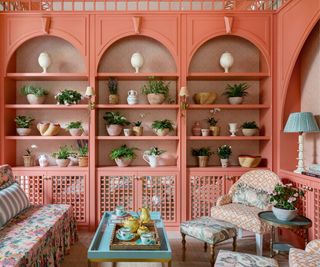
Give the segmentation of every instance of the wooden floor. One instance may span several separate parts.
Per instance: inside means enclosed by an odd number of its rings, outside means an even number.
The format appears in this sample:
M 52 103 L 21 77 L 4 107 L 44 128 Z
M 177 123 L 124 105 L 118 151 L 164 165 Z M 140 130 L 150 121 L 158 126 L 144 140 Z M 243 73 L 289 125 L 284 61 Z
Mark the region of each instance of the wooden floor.
M 182 262 L 181 241 L 180 233 L 176 232 L 168 232 L 170 242 L 173 252 L 173 258 L 172 267 L 209 267 L 209 254 L 204 252 L 203 247 L 203 243 L 194 239 L 186 237 L 187 243 L 186 262 Z M 87 267 L 87 250 L 93 237 L 94 233 L 80 232 L 79 237 L 79 241 L 72 247 L 70 255 L 66 256 L 64 261 L 62 267 Z M 254 236 L 244 236 L 242 239 L 238 240 L 238 251 L 242 252 L 255 254 L 255 241 Z M 116 267 L 160 267 L 161 263 L 118 263 Z M 281 267 L 288 267 L 287 257 L 286 255 L 277 255 L 276 257 Z M 232 242 L 228 241 L 218 244 L 216 250 L 223 249 L 232 250 Z M 266 257 L 269 253 L 268 248 L 268 241 L 266 238 L 264 246 L 265 250 L 264 253 Z M 111 267 L 111 264 L 105 263 L 98 267 Z

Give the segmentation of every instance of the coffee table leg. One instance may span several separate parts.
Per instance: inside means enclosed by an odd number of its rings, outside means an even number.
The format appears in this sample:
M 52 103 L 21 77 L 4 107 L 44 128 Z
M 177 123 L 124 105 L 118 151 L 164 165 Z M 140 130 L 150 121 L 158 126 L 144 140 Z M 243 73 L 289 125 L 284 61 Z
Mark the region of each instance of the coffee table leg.
M 182 233 L 181 232 L 182 240 L 182 261 L 185 261 L 186 244 L 186 239 L 185 241 L 186 234 Z
M 91 261 L 89 259 L 88 262 L 87 266 L 90 267 L 91 267 Z
M 275 230 L 274 226 L 271 226 L 270 242 L 270 258 L 273 258 L 273 246 L 274 238 Z
M 205 241 L 204 246 L 204 252 L 207 252 L 207 243 Z
M 167 265 L 169 266 L 167 267 L 171 267 L 172 266 L 172 262 L 170 260 Z
M 210 246 L 210 253 L 211 257 L 210 259 L 211 267 L 215 266 L 214 265 L 215 259 L 215 245 L 213 244 L 211 245 Z
M 233 251 L 236 251 L 237 249 L 237 236 L 233 237 Z

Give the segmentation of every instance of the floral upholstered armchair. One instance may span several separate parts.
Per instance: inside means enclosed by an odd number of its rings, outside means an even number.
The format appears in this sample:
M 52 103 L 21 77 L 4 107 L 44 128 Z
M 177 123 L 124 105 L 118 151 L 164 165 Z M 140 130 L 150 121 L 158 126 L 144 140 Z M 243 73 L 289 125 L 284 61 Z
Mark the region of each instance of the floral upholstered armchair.
M 258 216 L 258 213 L 264 210 L 268 210 L 271 208 L 269 200 L 276 184 L 282 183 L 280 179 L 274 172 L 267 170 L 254 170 L 243 174 L 240 178 L 231 188 L 228 194 L 220 197 L 217 201 L 217 205 L 211 208 L 211 216 L 217 219 L 229 222 L 237 226 L 238 228 L 253 232 L 256 234 L 256 239 L 257 255 L 262 255 L 263 245 L 263 235 L 270 231 L 270 226 L 260 220 Z
M 300 266 L 316 267 L 320 266 L 320 239 L 316 239 L 318 240 L 313 240 L 309 242 L 304 250 L 299 249 L 295 248 L 291 248 L 289 254 L 289 266 L 292 267 L 302 267 Z

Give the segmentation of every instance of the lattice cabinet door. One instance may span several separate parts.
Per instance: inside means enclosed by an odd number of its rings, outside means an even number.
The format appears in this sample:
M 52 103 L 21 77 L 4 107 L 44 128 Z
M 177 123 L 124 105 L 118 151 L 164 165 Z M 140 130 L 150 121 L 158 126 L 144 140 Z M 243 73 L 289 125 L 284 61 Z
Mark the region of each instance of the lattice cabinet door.
M 320 239 L 320 187 L 319 182 L 310 181 L 310 186 L 306 188 L 307 192 L 308 192 L 309 198 L 307 197 L 308 212 L 307 217 L 311 219 L 313 224 L 312 226 L 312 230 L 311 237 L 308 239 Z

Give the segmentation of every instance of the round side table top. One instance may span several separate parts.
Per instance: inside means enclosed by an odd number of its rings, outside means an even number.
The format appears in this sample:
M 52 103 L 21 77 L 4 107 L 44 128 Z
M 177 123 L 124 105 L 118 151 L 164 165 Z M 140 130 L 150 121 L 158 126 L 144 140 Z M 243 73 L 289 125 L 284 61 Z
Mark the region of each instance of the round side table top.
M 277 219 L 274 215 L 272 211 L 263 211 L 258 214 L 259 218 L 263 221 L 275 227 L 279 227 L 292 229 L 297 228 L 304 228 L 304 229 L 308 228 L 312 226 L 312 221 L 306 217 L 301 215 L 299 215 L 292 220 L 290 221 L 282 221 Z

